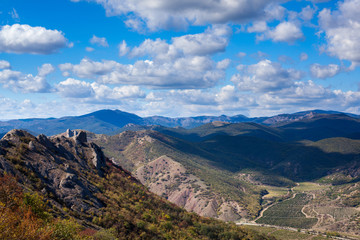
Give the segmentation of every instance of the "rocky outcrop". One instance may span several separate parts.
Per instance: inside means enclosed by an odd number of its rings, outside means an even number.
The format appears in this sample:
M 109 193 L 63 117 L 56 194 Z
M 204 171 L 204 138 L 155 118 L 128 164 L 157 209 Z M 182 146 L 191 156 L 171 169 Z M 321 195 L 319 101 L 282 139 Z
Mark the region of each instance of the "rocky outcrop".
M 73 131 L 69 130 L 65 133 L 48 138 L 46 135 L 40 135 L 36 137 L 22 130 L 12 130 L 3 137 L 0 141 L 0 172 L 7 172 L 18 176 L 22 181 L 30 184 L 35 188 L 42 191 L 45 195 L 49 196 L 54 206 L 64 205 L 71 210 L 90 213 L 99 211 L 104 204 L 95 196 L 100 190 L 88 181 L 83 173 L 90 171 L 96 174 L 103 175 L 103 169 L 106 165 L 105 157 L 102 151 L 96 144 L 87 142 L 86 132 L 82 131 Z

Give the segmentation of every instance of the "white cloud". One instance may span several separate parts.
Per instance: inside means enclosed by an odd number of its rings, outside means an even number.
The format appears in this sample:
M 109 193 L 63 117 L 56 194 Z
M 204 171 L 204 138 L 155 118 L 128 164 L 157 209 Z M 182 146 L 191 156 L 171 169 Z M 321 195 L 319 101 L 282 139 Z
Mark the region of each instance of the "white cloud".
M 59 83 L 56 88 L 57 92 L 62 96 L 66 98 L 76 98 L 81 99 L 85 102 L 102 103 L 108 103 L 124 99 L 133 98 L 145 98 L 145 93 L 137 86 L 123 86 L 119 87 L 111 88 L 105 85 L 99 84 L 95 82 L 91 83 L 71 78 L 69 78 Z
M 220 24 L 232 22 L 233 23 L 244 23 L 256 18 L 263 17 L 265 10 L 269 9 L 276 9 L 276 3 L 282 2 L 277 0 L 214 0 L 204 1 L 174 0 L 170 2 L 167 0 L 160 0 L 156 1 L 148 0 L 86 0 L 101 4 L 106 10 L 107 16 L 120 15 L 124 15 L 128 17 L 127 24 L 137 30 L 143 29 L 142 25 L 146 25 L 148 29 L 152 30 L 163 29 L 184 29 L 191 25 Z M 281 11 L 279 8 L 275 15 L 279 15 Z M 270 10 L 266 12 L 272 12 Z
M 218 62 L 216 66 L 217 70 L 218 69 L 224 70 L 228 68 L 231 62 L 231 60 L 229 59 L 225 59 L 223 60 Z
M 229 42 L 229 38 L 231 35 L 231 28 L 223 25 L 218 25 L 208 29 L 203 33 L 183 36 L 179 37 L 172 38 L 173 46 L 177 49 L 181 50 L 184 54 L 199 55 L 207 55 L 215 53 L 224 51 L 227 46 Z
M 130 49 L 127 45 L 126 41 L 124 39 L 121 44 L 120 42 L 119 46 L 118 44 L 119 52 L 119 56 L 125 56 L 130 50 Z
M 116 87 L 112 89 L 105 85 L 103 85 L 96 83 L 92 83 L 91 85 L 94 90 L 95 93 L 95 97 L 97 101 L 104 101 L 108 102 L 126 99 L 130 99 L 145 98 L 146 94 L 143 92 L 139 86 L 131 86 L 127 85 L 119 87 Z
M 48 64 L 43 64 L 42 66 L 38 68 L 38 76 L 40 77 L 44 77 L 55 71 L 55 69 L 52 65 L 47 63 Z
M 300 54 L 300 60 L 302 61 L 306 61 L 308 58 L 308 54 L 307 54 L 303 52 L 303 53 Z
M 179 58 L 173 61 L 165 62 L 152 61 L 148 60 L 135 62 L 133 65 L 123 65 L 114 71 L 99 77 L 98 81 L 105 84 L 122 84 L 145 85 L 154 88 L 182 88 L 186 89 L 193 88 L 204 88 L 213 87 L 219 80 L 225 78 L 225 71 L 217 68 L 217 64 L 208 57 L 198 56 L 190 57 Z
M 283 20 L 284 17 L 287 10 L 283 7 L 279 5 L 275 2 L 276 3 L 272 3 L 266 8 L 265 9 L 265 14 L 269 20 L 279 20 L 279 21 Z
M 216 101 L 222 103 L 237 102 L 238 98 L 237 90 L 236 90 L 235 86 L 231 85 L 227 85 L 223 87 L 222 87 L 219 92 L 215 96 Z
M 32 102 L 30 100 L 26 99 L 23 101 L 16 101 L 9 98 L 4 98 L 0 97 L 0 106 L 1 104 L 0 112 L 0 116 L 6 116 L 7 119 L 0 119 L 3 120 L 15 119 L 24 118 L 24 113 L 29 112 L 29 109 L 31 109 L 30 112 L 34 106 Z
M 229 39 L 232 33 L 231 28 L 225 25 L 216 25 L 206 29 L 203 33 L 193 34 L 186 35 L 172 38 L 170 44 L 163 40 L 158 38 L 154 40 L 147 39 L 142 43 L 138 46 L 132 49 L 129 54 L 130 57 L 135 57 L 148 56 L 160 61 L 167 61 L 186 56 L 203 56 L 225 51 L 225 49 L 229 43 Z
M 219 80 L 225 78 L 225 70 L 230 65 L 230 60 L 226 59 L 216 62 L 211 59 L 211 55 L 218 52 L 224 51 L 228 44 L 231 33 L 231 29 L 227 26 L 223 25 L 217 25 L 208 28 L 205 32 L 201 33 L 172 38 L 172 43 L 168 43 L 164 40 L 160 39 L 151 40 L 147 39 L 139 45 L 130 49 L 124 40 L 119 46 L 119 52 L 121 56 L 127 54 L 130 58 L 141 57 L 146 57 L 146 60 L 138 60 L 131 64 L 123 64 L 113 61 L 104 60 L 101 62 L 95 62 L 89 59 L 82 59 L 80 63 L 76 65 L 69 63 L 60 64 L 59 66 L 64 76 L 69 77 L 72 73 L 78 77 L 96 79 L 99 83 L 106 84 L 124 84 L 148 86 L 152 88 L 178 88 L 182 89 L 199 88 L 207 88 L 215 86 Z
M 91 47 L 87 47 L 84 49 L 88 52 L 93 52 L 95 49 Z
M 170 47 L 168 43 L 164 40 L 158 38 L 155 40 L 147 39 L 142 42 L 138 47 L 134 47 L 129 54 L 130 57 L 138 57 L 147 56 L 161 58 L 160 56 L 168 55 L 169 49 Z
M 316 64 L 312 64 L 310 68 L 311 75 L 314 77 L 323 79 L 332 77 L 336 75 L 341 72 L 341 69 L 339 65 L 333 64 L 326 65 L 322 65 L 315 63 Z
M 20 72 L 7 69 L 0 71 L 0 82 L 4 88 L 8 88 L 14 91 L 20 91 L 25 93 L 34 92 L 50 92 L 50 86 L 46 80 L 46 76 L 54 71 L 54 67 L 50 64 L 43 64 L 38 70 L 38 75 L 34 76 L 31 74 L 24 74 Z
M 78 80 L 71 78 L 69 78 L 64 81 L 60 82 L 57 86 L 57 90 L 63 97 L 74 98 L 88 98 L 93 96 L 94 94 L 93 88 L 92 88 L 90 83 L 83 81 Z
M 26 25 L 15 24 L 11 26 L 7 25 L 3 26 L 0 31 L 0 52 L 15 53 L 47 54 L 53 53 L 61 48 L 66 47 L 67 41 L 62 32 L 55 30 L 48 30 L 42 27 L 33 27 Z
M 253 22 L 252 25 L 247 28 L 247 30 L 249 33 L 253 33 L 254 32 L 259 33 L 264 32 L 268 30 L 267 22 L 265 21 L 255 21 L 257 22 Z
M 301 19 L 303 19 L 305 21 L 311 21 L 313 18 L 316 11 L 316 9 L 314 9 L 309 5 L 302 9 L 302 10 L 299 15 Z
M 265 38 L 269 38 L 273 40 L 275 42 L 282 42 L 293 43 L 297 40 L 304 38 L 304 36 L 301 30 L 295 23 L 291 22 L 281 22 L 280 24 L 275 27 L 275 29 L 271 30 L 266 33 L 265 34 Z
M 120 68 L 124 65 L 122 65 L 114 61 L 106 60 L 101 61 L 103 62 L 95 62 L 90 59 L 86 58 L 85 58 L 81 60 L 80 64 L 76 65 L 70 64 L 71 63 L 60 64 L 59 66 L 60 70 L 64 72 L 65 76 L 69 76 L 69 72 L 73 73 L 77 76 L 81 78 L 95 78 L 102 75 L 107 74 L 115 70 L 116 69 Z
M 278 91 L 282 89 L 293 85 L 295 80 L 299 80 L 302 76 L 301 72 L 294 69 L 285 69 L 278 63 L 274 63 L 269 60 L 262 60 L 256 64 L 247 66 L 242 65 L 238 66 L 239 73 L 232 76 L 231 81 L 234 82 L 241 91 L 263 92 L 272 91 Z
M 339 3 L 339 10 L 333 12 L 328 9 L 323 9 L 319 14 L 319 19 L 320 27 L 324 30 L 325 34 L 325 38 L 327 42 L 326 50 L 330 55 L 335 56 L 342 60 L 347 60 L 352 62 L 352 68 L 353 68 L 360 63 L 360 15 L 358 10 L 360 7 L 360 0 L 347 0 Z
M 94 35 L 93 36 L 90 40 L 90 43 L 93 44 L 104 47 L 109 47 L 108 43 L 105 37 L 98 37 Z
M 4 60 L 0 60 L 0 69 L 10 69 L 11 67 L 11 66 L 9 62 Z

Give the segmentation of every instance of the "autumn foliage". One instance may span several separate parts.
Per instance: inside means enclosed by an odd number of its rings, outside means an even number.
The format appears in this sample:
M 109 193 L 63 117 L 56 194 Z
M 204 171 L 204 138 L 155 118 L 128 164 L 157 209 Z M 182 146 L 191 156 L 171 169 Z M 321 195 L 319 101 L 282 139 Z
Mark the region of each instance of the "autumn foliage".
M 32 211 L 30 206 L 26 205 L 24 202 L 24 195 L 21 188 L 19 187 L 15 178 L 9 175 L 6 175 L 0 178 L 0 239 L 7 240 L 5 239 L 30 240 L 42 240 L 51 239 L 52 233 L 51 229 L 47 225 L 44 220 L 35 215 Z

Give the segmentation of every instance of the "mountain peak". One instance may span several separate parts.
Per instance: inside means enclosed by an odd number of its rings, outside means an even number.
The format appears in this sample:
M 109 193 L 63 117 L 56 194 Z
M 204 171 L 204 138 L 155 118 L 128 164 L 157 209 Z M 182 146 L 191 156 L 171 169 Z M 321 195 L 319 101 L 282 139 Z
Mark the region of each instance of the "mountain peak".
M 13 140 L 17 140 L 24 137 L 29 137 L 33 138 L 34 136 L 27 132 L 27 131 L 19 129 L 14 129 L 5 134 L 1 140 L 8 140 L 12 141 Z

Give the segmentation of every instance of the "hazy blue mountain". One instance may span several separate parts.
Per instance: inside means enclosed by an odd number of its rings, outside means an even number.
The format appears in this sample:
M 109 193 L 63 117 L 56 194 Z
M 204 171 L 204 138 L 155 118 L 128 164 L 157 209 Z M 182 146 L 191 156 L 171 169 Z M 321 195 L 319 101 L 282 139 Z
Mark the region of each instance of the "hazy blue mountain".
M 169 127 L 177 127 L 179 126 L 185 128 L 192 128 L 200 126 L 204 124 L 209 123 L 216 121 L 229 122 L 233 123 L 244 122 L 250 122 L 254 120 L 256 118 L 249 118 L 243 115 L 229 116 L 222 115 L 220 116 L 203 116 L 189 117 L 177 118 L 173 118 L 158 116 L 147 117 L 145 118 L 144 119 L 148 125 L 159 125 Z
M 250 118 L 242 115 L 230 116 L 220 115 L 222 116 L 199 116 L 193 117 L 173 118 L 157 116 L 142 118 L 136 115 L 118 110 L 102 110 L 80 116 L 71 116 L 59 118 L 48 118 L 42 119 L 38 118 L 28 119 L 22 119 L 6 121 L 0 121 L 0 132 L 6 132 L 12 129 L 24 129 L 33 133 L 36 135 L 42 133 L 48 135 L 52 135 L 64 132 L 67 128 L 76 129 L 84 129 L 95 133 L 110 134 L 115 134 L 127 130 L 153 129 L 152 126 L 157 125 L 170 128 L 178 127 L 186 129 L 200 128 L 193 131 L 201 131 L 202 125 L 214 122 L 243 123 L 246 122 L 251 122 L 269 126 L 281 127 L 281 129 L 292 128 L 291 126 L 283 127 L 283 125 L 297 122 L 305 120 L 317 119 L 318 117 L 329 116 L 336 114 L 342 114 L 352 119 L 359 119 L 358 115 L 340 113 L 333 111 L 329 111 L 317 110 L 301 112 L 290 114 L 283 114 L 270 117 Z M 269 130 L 260 129 L 258 133 L 261 134 Z M 331 134 L 329 136 L 344 136 L 341 134 L 335 135 Z M 274 134 L 270 133 L 269 137 Z M 255 132 L 252 130 L 252 134 Z
M 97 133 L 109 134 L 121 128 L 127 124 L 131 123 L 138 124 L 143 124 L 143 119 L 137 115 L 125 112 L 118 110 L 101 110 L 92 113 L 80 116 L 70 117 L 55 118 L 41 119 L 26 119 L 12 120 L 4 122 L 0 122 L 0 132 L 5 132 L 15 128 L 18 129 L 25 129 L 38 134 L 42 133 L 47 135 L 51 135 L 58 134 L 65 131 L 70 128 L 71 129 L 81 129 L 90 131 Z
M 336 137 L 346 137 L 356 139 L 360 139 L 360 119 L 351 117 L 347 115 L 343 114 L 321 114 L 309 119 L 305 119 L 297 121 L 275 125 L 276 128 L 282 131 L 284 137 L 288 140 L 310 140 L 315 141 L 327 138 Z

